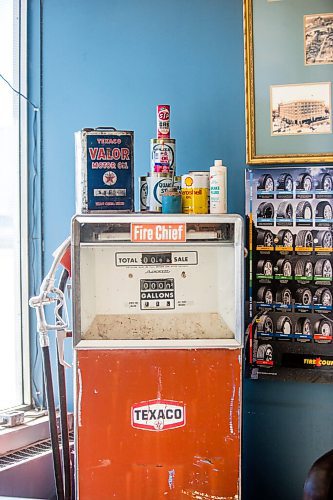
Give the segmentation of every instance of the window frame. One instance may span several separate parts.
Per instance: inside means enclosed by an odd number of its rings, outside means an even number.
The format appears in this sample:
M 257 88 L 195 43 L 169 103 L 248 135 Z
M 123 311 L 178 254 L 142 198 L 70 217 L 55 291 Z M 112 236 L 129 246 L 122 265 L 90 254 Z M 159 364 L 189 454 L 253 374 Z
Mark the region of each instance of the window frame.
M 21 364 L 19 376 L 21 380 L 18 390 L 20 401 L 17 405 L 9 407 L 0 407 L 0 413 L 14 409 L 29 410 L 32 404 L 31 384 L 30 351 L 29 306 L 29 234 L 28 230 L 29 218 L 29 207 L 28 203 L 29 197 L 28 154 L 28 105 L 27 100 L 18 95 L 18 161 L 15 167 L 18 172 L 19 183 L 18 190 L 19 207 L 18 214 L 19 218 L 18 225 L 19 247 L 19 261 L 18 266 L 20 271 L 19 294 L 20 324 L 18 330 L 14 332 L 18 343 L 19 357 Z M 12 84 L 15 93 L 27 96 L 28 83 L 27 68 L 27 0 L 12 0 L 14 31 L 14 44 L 16 53 L 13 52 L 13 60 L 16 67 Z M 17 56 L 17 63 L 14 62 Z
M 30 348 L 29 305 L 28 306 L 29 294 L 29 211 L 28 196 L 29 190 L 28 167 L 28 102 L 21 97 L 19 109 L 20 114 L 19 137 L 20 151 L 19 160 L 20 182 L 20 244 L 21 298 L 21 349 L 22 371 L 22 384 L 21 388 L 22 406 L 31 407 L 32 402 L 31 383 Z M 19 77 L 20 93 L 27 97 L 28 89 L 27 54 L 28 50 L 27 43 L 27 0 L 16 0 L 19 11 Z

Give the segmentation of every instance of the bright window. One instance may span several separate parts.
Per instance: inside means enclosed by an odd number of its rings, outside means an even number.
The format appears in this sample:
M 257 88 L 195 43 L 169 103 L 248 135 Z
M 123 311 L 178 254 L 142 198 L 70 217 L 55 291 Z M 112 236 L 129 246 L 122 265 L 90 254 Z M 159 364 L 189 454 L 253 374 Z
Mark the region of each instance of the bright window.
M 4 79 L 15 89 L 26 95 L 25 75 L 26 55 L 26 21 L 25 2 L 18 0 L 0 0 L 0 74 L 4 77 L 0 79 L 0 231 L 0 274 L 1 278 L 0 299 L 0 409 L 17 406 L 25 403 L 24 364 L 27 360 L 25 342 L 28 334 L 26 326 L 27 310 L 27 259 L 26 242 L 27 238 L 26 221 L 27 216 L 26 159 L 26 101 L 11 89 Z

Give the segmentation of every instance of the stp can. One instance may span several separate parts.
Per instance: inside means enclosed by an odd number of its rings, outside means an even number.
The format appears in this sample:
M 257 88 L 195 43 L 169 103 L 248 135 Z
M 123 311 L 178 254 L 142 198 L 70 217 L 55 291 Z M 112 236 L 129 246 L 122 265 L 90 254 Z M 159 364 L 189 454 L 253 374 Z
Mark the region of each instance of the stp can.
M 207 214 L 208 212 L 209 177 L 205 172 L 192 172 L 182 176 L 181 186 L 182 198 L 182 209 L 183 213 L 192 214 Z
M 170 138 L 170 106 L 168 105 L 158 105 L 157 108 L 157 138 Z
M 149 207 L 149 211 L 156 212 L 162 212 L 162 196 L 168 188 L 172 187 L 172 177 L 170 174 L 160 173 L 155 173 L 148 178 Z M 181 177 L 174 177 L 174 181 L 173 186 L 180 191 L 181 183 Z
M 140 207 L 140 211 L 144 211 L 148 210 L 149 207 L 148 202 L 148 175 L 146 176 L 140 176 L 139 179 L 139 187 Z
M 171 174 L 175 171 L 176 167 L 175 160 L 175 139 L 151 139 L 150 146 L 151 168 L 151 174 L 158 173 L 166 173 Z

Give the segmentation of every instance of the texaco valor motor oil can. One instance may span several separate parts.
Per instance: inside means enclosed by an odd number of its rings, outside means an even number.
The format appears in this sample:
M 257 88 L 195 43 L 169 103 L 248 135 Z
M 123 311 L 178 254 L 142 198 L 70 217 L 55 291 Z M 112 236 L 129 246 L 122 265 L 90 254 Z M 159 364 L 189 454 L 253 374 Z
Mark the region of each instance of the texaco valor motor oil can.
M 133 147 L 134 133 L 130 131 L 119 131 L 113 128 L 87 128 L 75 133 L 76 165 L 76 207 L 77 213 L 101 213 L 134 212 L 134 191 L 133 187 L 134 161 Z

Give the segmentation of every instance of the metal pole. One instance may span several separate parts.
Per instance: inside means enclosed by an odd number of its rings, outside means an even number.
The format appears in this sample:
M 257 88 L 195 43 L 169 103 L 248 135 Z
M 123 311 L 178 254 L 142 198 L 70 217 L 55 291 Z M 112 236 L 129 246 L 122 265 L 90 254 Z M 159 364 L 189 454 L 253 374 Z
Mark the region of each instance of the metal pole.
M 68 418 L 67 408 L 66 385 L 65 366 L 60 362 L 59 353 L 59 349 L 57 349 L 58 382 L 59 388 L 60 424 L 61 422 L 62 452 L 62 459 L 64 478 L 65 500 L 69 500 L 72 498 L 71 493 L 71 472 L 70 449 L 69 441 Z M 64 269 L 60 277 L 59 284 L 59 289 L 64 292 L 69 275 L 68 271 Z M 59 310 L 59 314 L 62 315 L 62 306 Z
M 54 470 L 55 480 L 58 500 L 65 500 L 64 494 L 64 490 L 60 452 L 58 437 L 56 413 L 54 398 L 52 375 L 50 357 L 49 346 L 42 346 L 43 365 L 45 385 L 49 418 L 49 425 L 51 438 Z

